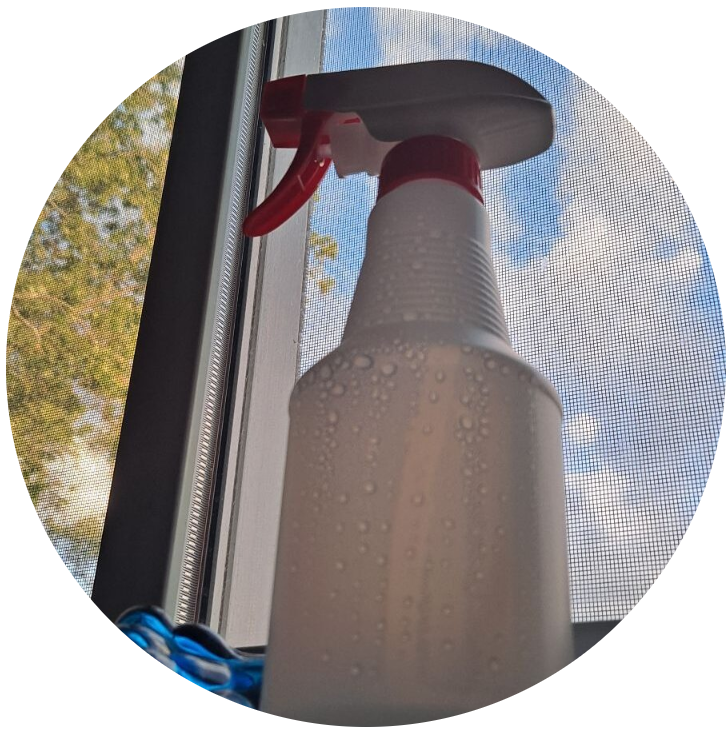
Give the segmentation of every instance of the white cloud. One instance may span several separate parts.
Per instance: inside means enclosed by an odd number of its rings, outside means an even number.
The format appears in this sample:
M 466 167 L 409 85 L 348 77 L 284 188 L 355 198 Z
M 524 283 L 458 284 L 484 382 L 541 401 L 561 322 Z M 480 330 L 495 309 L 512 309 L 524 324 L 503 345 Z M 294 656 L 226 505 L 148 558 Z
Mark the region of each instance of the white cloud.
M 567 419 L 566 424 L 566 433 L 573 442 L 582 445 L 590 445 L 596 441 L 599 431 L 599 422 L 593 415 L 587 414 L 577 414 Z
M 660 443 L 668 426 L 683 434 L 683 449 L 694 450 L 693 429 L 711 415 L 718 417 L 723 385 L 712 374 L 717 333 L 714 323 L 694 306 L 692 287 L 701 271 L 703 256 L 699 243 L 689 236 L 690 217 L 679 195 L 658 160 L 633 129 L 591 90 L 583 88 L 579 96 L 572 144 L 562 168 L 561 196 L 570 201 L 561 218 L 563 234 L 546 257 L 521 268 L 497 254 L 496 263 L 513 343 L 524 357 L 558 381 L 564 390 L 582 393 L 583 401 L 597 405 L 603 413 L 593 415 L 602 422 L 631 421 L 633 409 L 640 409 L 639 420 Z M 672 242 L 674 253 L 669 258 L 658 252 L 663 242 Z M 709 412 L 694 409 L 696 402 L 708 402 Z
M 719 324 L 694 305 L 694 288 L 702 272 L 704 254 L 681 196 L 657 158 L 632 127 L 595 92 L 579 82 L 575 96 L 574 125 L 561 172 L 560 194 L 567 203 L 561 218 L 562 233 L 547 256 L 521 268 L 497 252 L 495 258 L 509 327 L 516 350 L 554 381 L 566 405 L 566 465 L 579 465 L 586 448 L 593 472 L 568 474 L 566 484 L 572 500 L 572 581 L 576 607 L 582 618 L 616 604 L 625 612 L 642 596 L 671 554 L 687 526 L 707 476 L 717 438 L 722 408 L 723 385 L 716 357 L 722 335 Z
M 371 8 L 373 29 L 380 49 L 379 65 L 399 64 L 442 59 L 467 59 L 470 44 L 475 39 L 490 45 L 496 45 L 500 39 L 499 35 L 471 23 L 451 17 L 404 9 L 384 8 Z M 410 29 L 409 33 L 402 29 Z
M 659 549 L 666 537 L 682 535 L 685 528 L 683 518 L 667 504 L 660 512 L 651 511 L 649 504 L 635 500 L 632 477 L 607 468 L 587 473 L 566 473 L 567 506 L 570 518 L 576 520 L 571 524 L 569 557 L 571 578 L 572 603 L 575 620 L 618 619 L 630 611 L 649 588 L 661 571 L 667 558 Z
M 100 539 L 107 506 L 114 466 L 106 454 L 94 450 L 78 441 L 71 450 L 49 464 L 49 488 L 41 494 L 37 508 L 39 516 L 50 533 L 68 537 L 96 541 Z

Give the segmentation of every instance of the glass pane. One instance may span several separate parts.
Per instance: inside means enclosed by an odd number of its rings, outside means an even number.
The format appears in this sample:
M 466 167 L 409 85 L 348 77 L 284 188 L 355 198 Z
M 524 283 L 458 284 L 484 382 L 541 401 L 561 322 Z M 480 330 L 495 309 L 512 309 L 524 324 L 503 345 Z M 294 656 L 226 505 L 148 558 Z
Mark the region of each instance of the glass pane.
M 158 73 L 115 109 L 90 136 L 63 173 L 40 214 L 22 262 L 12 304 L 7 347 L 7 377 L 10 418 L 20 465 L 38 514 L 63 561 L 87 593 L 91 592 L 156 226 L 183 64 L 182 60 Z
M 562 397 L 573 621 L 619 620 L 637 603 L 669 560 L 693 515 L 708 476 L 719 434 L 725 376 L 724 336 L 714 278 L 700 234 L 677 188 L 655 154 L 625 118 L 594 90 L 558 63 L 513 39 L 463 21 L 417 12 L 376 8 L 347 8 L 328 11 L 324 72 L 437 59 L 469 59 L 499 66 L 525 79 L 549 99 L 555 109 L 557 133 L 549 152 L 513 167 L 483 174 L 485 197 L 493 228 L 493 255 L 512 341 L 517 351 L 551 379 Z M 332 170 L 326 177 L 312 215 L 299 367 L 300 374 L 338 345 L 364 253 L 366 221 L 376 196 L 376 180 L 361 175 L 339 181 Z

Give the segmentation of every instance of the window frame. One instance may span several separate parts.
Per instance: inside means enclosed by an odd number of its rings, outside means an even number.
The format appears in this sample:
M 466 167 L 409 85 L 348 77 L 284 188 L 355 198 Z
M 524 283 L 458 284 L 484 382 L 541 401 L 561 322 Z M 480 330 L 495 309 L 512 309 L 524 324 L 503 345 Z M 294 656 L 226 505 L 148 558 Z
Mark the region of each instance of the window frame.
M 239 140 L 242 116 L 248 115 L 247 129 L 255 129 L 262 73 L 253 67 L 255 58 L 262 58 L 266 26 L 256 26 L 224 36 L 186 56 L 145 295 L 91 600 L 112 620 L 133 605 L 146 604 L 160 606 L 179 623 L 197 620 L 214 469 L 219 445 L 221 408 L 211 415 L 210 397 L 220 402 L 226 376 L 220 369 L 228 355 L 224 332 L 233 314 L 243 260 L 238 218 L 244 213 L 243 191 L 252 181 L 255 144 L 254 134 Z

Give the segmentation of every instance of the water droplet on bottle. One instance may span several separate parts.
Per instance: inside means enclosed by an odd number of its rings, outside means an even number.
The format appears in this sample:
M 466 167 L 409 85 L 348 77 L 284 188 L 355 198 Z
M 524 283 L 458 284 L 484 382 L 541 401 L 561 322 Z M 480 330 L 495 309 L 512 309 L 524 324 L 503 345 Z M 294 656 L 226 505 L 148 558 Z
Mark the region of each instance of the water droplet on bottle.
M 489 660 L 488 666 L 491 671 L 496 672 L 500 669 L 500 660 L 494 657 Z
M 414 547 L 410 547 L 406 550 L 405 554 L 408 559 L 413 559 L 416 553 Z
M 376 492 L 377 488 L 376 484 L 372 481 L 367 481 L 364 485 L 364 491 L 368 494 L 372 494 Z
M 502 375 L 507 375 L 510 373 L 510 369 L 507 365 L 503 365 L 505 366 L 502 366 L 501 371 Z
M 364 554 L 368 552 L 369 546 L 365 543 L 363 543 L 359 545 L 358 550 L 360 554 Z
M 344 571 L 346 567 L 345 562 L 341 560 L 337 560 L 335 563 L 335 568 L 339 571 Z
M 347 503 L 349 499 L 349 497 L 347 493 L 341 493 L 338 497 L 338 501 L 343 504 Z
M 352 634 L 351 639 L 353 642 L 357 642 L 359 641 L 361 637 L 360 633 L 356 632 Z
M 361 667 L 357 664 L 355 664 L 350 667 L 350 675 L 353 677 L 358 677 L 361 673 Z
M 327 420 L 329 424 L 334 425 L 338 423 L 339 417 L 338 413 L 334 410 L 330 410 L 327 416 Z
M 413 598 L 410 596 L 406 596 L 403 601 L 403 607 L 408 608 L 412 607 L 413 603 Z
M 464 345 L 461 349 L 464 354 L 468 354 L 472 353 L 473 349 L 472 347 L 468 345 Z
M 462 415 L 459 420 L 459 424 L 463 429 L 468 430 L 472 429 L 473 425 L 473 421 L 470 417 L 466 415 Z
M 454 646 L 453 642 L 449 640 L 445 640 L 442 644 L 442 647 L 444 651 L 448 652 L 452 651 L 452 650 Z
M 367 369 L 371 367 L 373 362 L 369 356 L 363 354 L 359 354 L 353 359 L 353 363 L 356 368 L 361 369 Z
M 412 502 L 415 506 L 419 506 L 423 505 L 425 498 L 424 500 L 424 495 L 421 493 L 416 493 L 412 498 Z
M 336 396 L 340 396 L 344 394 L 345 392 L 345 387 L 343 384 L 339 383 L 332 388 L 331 393 Z
M 322 662 L 327 663 L 330 659 L 331 658 L 329 653 L 328 652 L 324 652 L 321 656 L 321 660 Z
M 369 522 L 365 520 L 363 520 L 358 522 L 357 527 L 359 532 L 363 533 L 367 533 L 369 529 Z
M 432 426 L 429 424 L 427 424 L 423 426 L 422 431 L 425 435 L 428 435 L 432 433 Z
M 435 404 L 438 400 L 438 395 L 436 392 L 432 391 L 429 395 L 429 401 Z
M 455 522 L 449 519 L 447 519 L 443 521 L 443 526 L 444 526 L 446 530 L 452 530 L 455 526 Z
M 402 319 L 406 322 L 412 322 L 416 321 L 418 317 L 416 312 L 410 311 L 406 311 L 408 312 L 403 313 Z
M 497 364 L 496 363 L 493 359 L 488 359 L 486 362 L 486 367 L 491 370 L 495 369 Z
M 445 616 L 450 616 L 452 613 L 452 606 L 448 605 L 443 605 L 442 610 L 442 614 Z
M 386 555 L 379 555 L 376 559 L 376 564 L 381 567 L 386 565 L 387 563 L 387 559 Z
M 500 526 L 499 525 L 496 529 L 496 533 L 501 536 L 503 536 L 505 535 L 505 531 L 504 527 Z
M 440 370 L 436 372 L 435 377 L 436 381 L 440 383 L 441 383 L 445 380 L 446 376 L 444 372 Z
M 383 521 L 380 525 L 380 531 L 384 533 L 388 532 L 390 528 L 390 526 L 389 522 L 385 521 Z
M 387 376 L 391 376 L 396 373 L 397 367 L 395 363 L 390 362 L 383 365 L 380 370 L 383 375 Z
M 296 564 L 292 564 L 289 569 L 289 570 L 291 573 L 295 573 L 298 571 L 298 567 Z
M 343 523 L 340 522 L 335 525 L 335 531 L 338 533 L 343 533 L 345 528 Z

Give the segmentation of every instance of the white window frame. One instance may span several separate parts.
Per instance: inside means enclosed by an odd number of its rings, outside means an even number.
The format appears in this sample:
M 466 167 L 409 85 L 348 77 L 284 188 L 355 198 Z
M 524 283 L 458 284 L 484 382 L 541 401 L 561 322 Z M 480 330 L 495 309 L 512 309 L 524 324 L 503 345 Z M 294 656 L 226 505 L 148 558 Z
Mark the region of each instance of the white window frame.
M 235 647 L 261 646 L 267 643 L 288 433 L 288 401 L 297 376 L 299 342 L 306 262 L 306 245 L 310 208 L 305 206 L 282 227 L 265 237 L 252 239 L 243 310 L 242 331 L 238 370 L 234 377 L 229 443 L 224 448 L 219 527 L 215 543 L 207 624 Z M 321 69 L 325 10 L 285 17 L 276 23 L 270 78 L 318 73 Z M 263 143 L 257 197 L 259 203 L 279 181 L 292 160 L 294 150 L 274 150 L 267 139 Z

